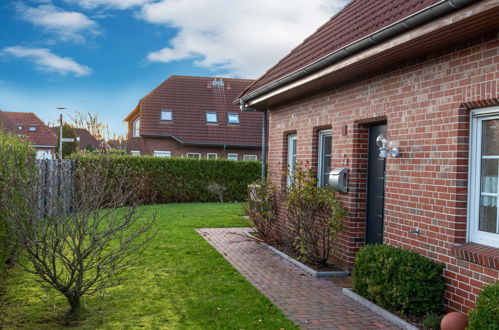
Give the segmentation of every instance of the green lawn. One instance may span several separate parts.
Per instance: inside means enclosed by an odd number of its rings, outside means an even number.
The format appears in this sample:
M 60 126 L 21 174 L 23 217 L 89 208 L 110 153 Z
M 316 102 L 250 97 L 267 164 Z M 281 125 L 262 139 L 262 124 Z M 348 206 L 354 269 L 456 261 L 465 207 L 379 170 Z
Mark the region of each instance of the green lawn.
M 272 303 L 254 288 L 215 250 L 193 229 L 207 227 L 240 227 L 246 225 L 240 216 L 242 212 L 241 204 L 171 204 L 146 207 L 148 211 L 156 208 L 158 217 L 156 228 L 157 234 L 136 266 L 127 272 L 125 281 L 119 286 L 111 289 L 102 295 L 83 298 L 87 311 L 85 319 L 73 326 L 83 329 L 121 329 L 144 328 L 189 329 L 290 329 L 296 328 Z M 19 268 L 13 268 L 3 286 L 4 291 L 0 301 L 0 328 L 23 328 L 50 329 L 64 327 L 64 316 L 69 306 L 63 298 L 45 294 L 31 276 L 27 275 Z

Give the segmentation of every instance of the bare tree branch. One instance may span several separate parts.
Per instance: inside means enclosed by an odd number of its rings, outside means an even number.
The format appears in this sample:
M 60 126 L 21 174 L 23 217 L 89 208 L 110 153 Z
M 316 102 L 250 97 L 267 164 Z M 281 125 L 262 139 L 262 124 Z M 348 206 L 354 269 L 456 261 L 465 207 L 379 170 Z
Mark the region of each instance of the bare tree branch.
M 71 313 L 77 313 L 81 308 L 81 296 L 90 295 L 118 284 L 120 276 L 137 260 L 131 257 L 144 249 L 151 236 L 151 229 L 155 219 L 154 215 L 145 216 L 138 207 L 141 203 L 138 193 L 143 190 L 144 181 L 143 176 L 131 175 L 125 166 L 115 165 L 111 166 L 107 158 L 103 157 L 86 167 L 76 165 L 75 169 L 69 163 L 57 161 L 53 171 L 46 175 L 40 170 L 33 170 L 25 180 L 18 180 L 17 176 L 8 177 L 10 185 L 15 186 L 20 193 L 3 199 L 7 202 L 15 200 L 20 201 L 26 207 L 15 207 L 16 203 L 11 203 L 9 225 L 23 248 L 30 265 L 23 265 L 27 272 L 37 275 L 40 283 L 47 287 L 53 288 L 66 297 L 71 307 Z M 117 170 L 120 176 L 113 175 Z

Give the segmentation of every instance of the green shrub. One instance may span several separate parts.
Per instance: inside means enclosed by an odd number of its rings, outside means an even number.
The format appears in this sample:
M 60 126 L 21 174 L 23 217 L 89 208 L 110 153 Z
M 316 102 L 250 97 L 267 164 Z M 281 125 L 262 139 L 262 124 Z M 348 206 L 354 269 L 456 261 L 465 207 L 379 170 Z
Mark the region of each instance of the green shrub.
M 287 217 L 293 229 L 293 244 L 296 251 L 302 258 L 312 263 L 320 265 L 325 265 L 337 246 L 337 237 L 343 229 L 343 220 L 346 215 L 346 211 L 337 198 L 335 192 L 328 188 L 322 188 L 317 185 L 317 179 L 310 170 L 298 164 L 295 168 L 292 175 L 292 183 L 287 192 L 285 204 L 287 211 Z
M 244 201 L 247 196 L 247 186 L 258 178 L 260 174 L 260 162 L 238 162 L 227 160 L 203 160 L 184 158 L 168 158 L 125 156 L 107 156 L 108 161 L 115 163 L 117 168 L 124 166 L 137 176 L 145 175 L 148 187 L 142 193 L 142 199 L 147 203 L 197 202 L 211 202 L 220 201 L 221 197 L 225 201 Z M 77 161 L 77 166 L 91 167 L 99 161 L 99 156 L 79 155 L 73 156 Z M 208 187 L 213 184 L 217 184 L 225 188 L 221 196 L 210 191 Z M 117 180 L 130 179 L 134 178 L 125 178 L 119 173 L 113 173 Z
M 7 184 L 7 177 L 14 177 L 16 181 L 25 180 L 27 168 L 28 159 L 33 158 L 36 154 L 27 141 L 23 141 L 16 136 L 11 134 L 7 134 L 0 130 L 0 219 L 0 271 L 4 268 L 5 264 L 13 255 L 15 244 L 14 236 L 9 231 L 6 221 L 8 215 L 5 208 L 7 195 L 16 195 L 16 191 L 11 191 L 15 189 Z
M 384 308 L 406 315 L 422 315 L 442 312 L 445 283 L 442 275 L 443 265 L 434 262 L 414 252 L 386 245 L 367 245 L 358 252 L 353 271 L 353 290 L 360 295 L 374 302 Z
M 245 209 L 246 213 L 251 220 L 249 226 L 254 227 L 258 234 L 258 238 L 267 243 L 272 244 L 279 241 L 279 230 L 276 225 L 277 215 L 277 188 L 267 178 L 256 181 L 248 187 L 249 192 Z
M 470 311 L 469 320 L 469 325 L 467 329 L 474 330 L 499 330 L 499 282 L 496 283 L 486 286 L 479 295 L 476 305 L 476 310 Z
M 442 319 L 444 315 L 442 314 L 433 313 L 430 313 L 426 314 L 422 322 L 423 326 L 428 329 L 439 330 Z

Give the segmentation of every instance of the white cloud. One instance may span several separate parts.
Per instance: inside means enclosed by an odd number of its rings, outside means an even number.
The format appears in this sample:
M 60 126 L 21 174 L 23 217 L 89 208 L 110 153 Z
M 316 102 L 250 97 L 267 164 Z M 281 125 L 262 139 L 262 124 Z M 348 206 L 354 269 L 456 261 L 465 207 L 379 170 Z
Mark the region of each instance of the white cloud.
M 149 23 L 160 24 L 178 29 L 178 33 L 165 48 L 148 54 L 147 59 L 152 62 L 169 62 L 177 60 L 192 59 L 198 66 L 207 67 L 224 74 L 247 77 L 257 77 L 274 64 L 344 6 L 347 0 L 254 0 L 250 1 L 240 0 L 164 0 L 144 5 L 139 16 Z
M 137 6 L 143 5 L 151 1 L 149 0 L 65 0 L 66 2 L 80 5 L 82 7 L 88 9 L 93 9 L 99 7 L 109 8 L 116 9 L 126 9 Z
M 72 58 L 66 57 L 61 57 L 53 53 L 49 49 L 43 48 L 31 48 L 19 46 L 4 47 L 0 52 L 0 56 L 6 56 L 26 59 L 34 63 L 37 70 L 42 71 L 56 73 L 63 75 L 69 74 L 73 74 L 78 77 L 88 75 L 92 73 L 92 69 L 76 62 Z
M 31 7 L 21 3 L 16 3 L 16 9 L 18 14 L 22 20 L 29 22 L 38 27 L 42 28 L 45 32 L 54 34 L 62 41 L 73 41 L 81 43 L 85 41 L 85 35 L 96 35 L 100 34 L 97 23 L 81 13 L 73 11 L 65 11 L 51 4 L 44 4 L 37 7 Z

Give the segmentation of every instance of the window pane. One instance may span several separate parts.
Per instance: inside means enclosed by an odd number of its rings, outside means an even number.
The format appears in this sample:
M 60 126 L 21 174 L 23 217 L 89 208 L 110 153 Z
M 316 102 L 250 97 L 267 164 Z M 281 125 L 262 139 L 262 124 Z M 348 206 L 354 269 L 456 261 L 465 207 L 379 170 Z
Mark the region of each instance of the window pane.
M 239 118 L 237 113 L 232 113 L 234 114 L 228 114 L 228 122 L 231 124 L 238 124 L 239 122 Z
M 133 127 L 133 136 L 138 137 L 140 134 L 140 120 L 138 119 L 134 122 Z
M 499 155 L 499 119 L 492 120 L 484 120 L 482 128 L 482 155 L 486 156 L 487 155 L 495 155 L 495 156 Z
M 498 167 L 499 159 L 482 159 L 481 180 L 481 192 L 488 193 L 498 193 Z
M 172 112 L 168 110 L 165 110 L 161 111 L 161 120 L 167 121 L 171 121 L 172 119 Z
M 207 122 L 212 123 L 216 123 L 217 121 L 217 114 L 215 113 L 206 113 L 206 118 Z
M 296 164 L 297 144 L 297 140 L 295 139 L 293 139 L 292 142 L 292 160 L 291 164 L 293 171 Z
M 322 159 L 320 160 L 321 162 L 321 171 L 320 175 L 322 176 L 321 182 L 321 186 L 325 187 L 328 183 L 329 177 L 329 173 L 331 170 L 331 160 L 332 140 L 332 136 L 330 135 L 322 135 L 322 148 L 321 153 Z
M 493 196 L 481 196 L 480 207 L 480 211 L 479 230 L 491 233 L 497 233 L 497 197 Z

